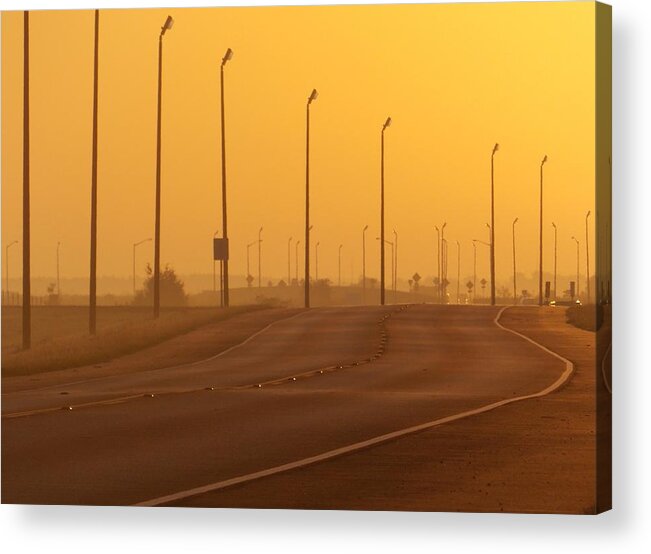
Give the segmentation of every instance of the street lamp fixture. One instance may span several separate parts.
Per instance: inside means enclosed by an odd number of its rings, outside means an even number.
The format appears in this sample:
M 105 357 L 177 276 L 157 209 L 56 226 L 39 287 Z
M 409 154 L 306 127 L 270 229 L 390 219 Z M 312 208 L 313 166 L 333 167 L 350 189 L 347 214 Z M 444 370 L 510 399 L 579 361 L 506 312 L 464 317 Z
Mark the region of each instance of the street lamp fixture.
M 305 268 L 304 291 L 304 304 L 306 308 L 310 308 L 310 288 L 309 273 L 310 245 L 310 170 L 309 162 L 310 160 L 310 106 L 312 102 L 318 98 L 318 92 L 314 88 L 307 99 L 306 112 L 306 184 L 305 207 Z
M 387 118 L 383 125 L 381 133 L 381 191 L 380 214 L 380 288 L 380 304 L 385 305 L 385 231 L 384 227 L 385 221 L 385 196 L 384 192 L 385 186 L 385 130 L 391 125 L 392 121 L 391 117 L 387 117 Z
M 229 61 L 233 58 L 233 54 L 234 54 L 231 48 L 228 48 L 222 59 L 221 65 L 222 67 Z
M 160 257 L 161 197 L 161 139 L 162 125 L 161 121 L 162 105 L 162 94 L 163 44 L 162 40 L 166 31 L 171 29 L 173 25 L 173 20 L 171 16 L 168 16 L 163 26 L 159 37 L 158 60 L 158 92 L 157 115 L 157 139 L 156 162 L 156 180 L 155 203 L 155 227 L 154 244 L 155 248 L 154 257 L 154 293 L 153 306 L 154 318 L 158 318 L 160 310 Z
M 549 158 L 545 155 L 540 164 L 540 204 L 539 208 L 540 212 L 539 223 L 539 306 L 543 306 L 543 167 Z
M 491 289 L 491 305 L 495 305 L 496 301 L 495 265 L 495 239 L 494 235 L 495 219 L 494 196 L 494 157 L 499 148 L 499 144 L 495 142 L 491 156 L 491 213 L 490 236 L 490 267 Z

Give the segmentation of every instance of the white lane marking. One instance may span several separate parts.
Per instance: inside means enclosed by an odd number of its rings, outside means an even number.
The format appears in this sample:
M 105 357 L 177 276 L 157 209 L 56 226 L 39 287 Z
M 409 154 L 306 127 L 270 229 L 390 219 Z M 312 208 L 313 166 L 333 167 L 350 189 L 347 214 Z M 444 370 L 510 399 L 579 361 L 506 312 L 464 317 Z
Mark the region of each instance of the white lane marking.
M 502 400 L 474 409 L 462 412 L 410 427 L 385 434 L 296 461 L 248 474 L 137 503 L 135 506 L 152 507 L 215 491 L 236 485 L 311 465 L 380 444 L 408 435 L 416 433 L 454 421 L 490 411 L 503 406 L 513 403 L 545 396 L 563 386 L 570 378 L 575 370 L 572 362 L 519 332 L 509 329 L 499 323 L 500 317 L 509 306 L 501 309 L 493 321 L 500 328 L 518 336 L 565 363 L 565 370 L 555 382 L 541 391 L 531 394 Z
M 601 363 L 601 368 L 604 384 L 609 393 L 612 394 L 612 389 L 610 384 L 606 375 L 605 366 L 606 361 L 608 354 L 611 350 L 612 346 L 612 341 L 608 347 L 604 356 Z M 612 367 L 612 361 L 611 363 L 611 369 Z
M 200 364 L 216 359 L 230 352 L 243 346 L 273 326 L 290 320 L 310 312 L 306 311 L 302 311 L 298 313 L 281 319 L 273 321 L 263 328 L 251 335 L 241 342 L 234 345 L 219 353 L 208 358 L 182 364 L 160 368 L 155 368 L 134 373 L 111 375 L 57 384 L 11 392 L 3 392 L 2 396 L 14 394 L 19 394 L 71 386 L 131 375 L 142 375 L 148 373 L 160 371 L 167 371 Z M 152 345 L 153 348 L 158 345 Z

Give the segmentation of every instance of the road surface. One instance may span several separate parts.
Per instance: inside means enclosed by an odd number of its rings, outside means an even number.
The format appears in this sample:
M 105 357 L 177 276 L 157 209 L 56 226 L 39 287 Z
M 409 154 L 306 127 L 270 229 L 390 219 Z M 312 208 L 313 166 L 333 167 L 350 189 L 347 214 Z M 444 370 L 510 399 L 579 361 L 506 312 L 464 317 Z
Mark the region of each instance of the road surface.
M 537 393 L 557 381 L 566 369 L 565 364 L 533 344 L 498 327 L 494 321 L 500 308 L 464 306 L 407 305 L 403 306 L 313 309 L 276 322 L 236 347 L 203 362 L 163 369 L 138 372 L 3 394 L 2 411 L 2 502 L 11 503 L 133 505 L 288 464 L 416 425 L 479 408 L 498 401 Z M 183 504 L 192 506 L 192 497 L 184 497 Z

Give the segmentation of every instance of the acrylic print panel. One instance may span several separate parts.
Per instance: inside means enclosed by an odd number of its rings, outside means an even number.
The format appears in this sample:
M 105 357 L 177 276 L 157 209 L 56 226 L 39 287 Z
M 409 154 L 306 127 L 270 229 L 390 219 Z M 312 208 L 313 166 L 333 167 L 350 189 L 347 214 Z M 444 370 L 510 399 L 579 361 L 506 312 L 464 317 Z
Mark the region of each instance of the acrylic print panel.
M 393 510 L 597 513 L 610 508 L 611 297 L 610 214 L 610 7 L 592 2 L 523 3 L 13 12 L 2 13 L 2 229 L 3 241 L 2 344 L 2 499 L 3 503 Z

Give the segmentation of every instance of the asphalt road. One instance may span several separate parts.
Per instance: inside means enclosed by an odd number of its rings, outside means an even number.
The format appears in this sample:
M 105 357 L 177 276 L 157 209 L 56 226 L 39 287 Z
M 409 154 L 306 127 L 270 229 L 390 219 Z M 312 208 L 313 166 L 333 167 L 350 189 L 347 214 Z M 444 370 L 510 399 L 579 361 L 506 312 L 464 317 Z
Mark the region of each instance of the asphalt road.
M 275 323 L 240 346 L 202 363 L 103 378 L 2 395 L 2 502 L 7 503 L 79 504 L 134 504 L 289 463 L 432 420 L 478 408 L 493 402 L 538 392 L 558 379 L 566 365 L 528 342 L 499 328 L 493 321 L 499 309 L 490 307 L 414 305 L 402 306 L 314 309 Z

